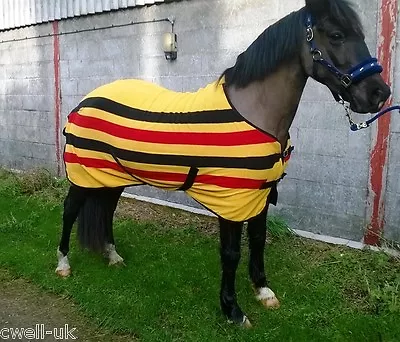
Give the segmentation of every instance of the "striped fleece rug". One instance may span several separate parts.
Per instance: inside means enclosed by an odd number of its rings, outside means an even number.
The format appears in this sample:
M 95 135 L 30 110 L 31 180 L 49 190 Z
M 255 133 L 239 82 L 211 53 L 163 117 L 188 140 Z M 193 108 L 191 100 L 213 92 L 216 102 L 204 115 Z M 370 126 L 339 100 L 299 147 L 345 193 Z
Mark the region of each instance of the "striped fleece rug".
M 147 184 L 167 190 L 183 190 L 194 199 L 219 216 L 232 221 L 245 221 L 259 214 L 264 208 L 269 195 L 283 174 L 292 149 L 289 141 L 283 154 L 280 143 L 272 136 L 258 129 L 244 119 L 231 105 L 225 93 L 223 82 L 215 82 L 193 93 L 174 92 L 148 82 L 137 80 L 119 80 L 96 89 L 85 97 L 69 115 L 64 131 L 66 142 L 64 155 L 67 177 L 72 184 L 85 188 L 122 187 Z

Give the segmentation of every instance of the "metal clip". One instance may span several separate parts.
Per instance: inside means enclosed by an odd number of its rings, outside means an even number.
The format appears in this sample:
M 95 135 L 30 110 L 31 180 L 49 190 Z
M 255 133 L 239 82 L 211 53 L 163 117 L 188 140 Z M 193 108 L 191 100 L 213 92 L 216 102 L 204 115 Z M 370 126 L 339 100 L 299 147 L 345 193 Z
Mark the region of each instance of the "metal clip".
M 357 124 L 353 122 L 354 123 L 350 124 L 350 129 L 353 131 L 357 131 L 363 129 L 370 127 L 369 126 L 367 122 L 364 122 Z
M 346 112 L 346 116 L 348 119 L 350 126 L 351 131 L 356 131 L 370 127 L 368 126 L 370 125 L 366 122 L 363 122 L 358 124 L 353 121 L 351 117 L 352 112 L 350 107 L 350 103 L 347 102 L 343 100 L 343 98 L 339 95 L 340 100 L 338 101 L 344 108 Z

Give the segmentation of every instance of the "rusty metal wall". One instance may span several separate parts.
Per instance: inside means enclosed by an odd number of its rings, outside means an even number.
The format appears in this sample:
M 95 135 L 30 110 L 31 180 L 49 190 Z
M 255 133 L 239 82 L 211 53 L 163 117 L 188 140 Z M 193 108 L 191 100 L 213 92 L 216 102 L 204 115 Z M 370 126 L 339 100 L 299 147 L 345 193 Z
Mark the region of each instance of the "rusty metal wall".
M 164 2 L 166 0 L 0 0 L 0 30 L 4 30 L 27 26 L 57 20 L 88 15 L 90 14 L 99 13 L 132 7 L 148 5 Z

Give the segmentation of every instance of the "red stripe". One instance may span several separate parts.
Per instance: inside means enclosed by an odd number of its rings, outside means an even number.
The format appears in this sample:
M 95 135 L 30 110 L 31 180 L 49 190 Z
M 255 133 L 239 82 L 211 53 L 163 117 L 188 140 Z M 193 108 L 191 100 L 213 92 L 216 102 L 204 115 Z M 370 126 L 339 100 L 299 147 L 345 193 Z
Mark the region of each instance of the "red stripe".
M 196 145 L 217 146 L 236 146 L 276 142 L 273 137 L 267 135 L 255 129 L 254 130 L 237 132 L 214 133 L 184 132 L 164 132 L 139 129 L 127 127 L 113 123 L 97 118 L 85 116 L 75 113 L 71 113 L 68 118 L 68 121 L 80 127 L 97 130 L 120 138 L 136 141 L 153 143 L 168 144 Z
M 197 175 L 195 182 L 198 183 L 220 186 L 221 187 L 235 189 L 258 189 L 265 182 L 261 180 L 258 180 L 234 177 L 203 175 Z M 120 172 L 126 172 L 116 163 L 96 158 L 80 157 L 75 154 L 68 152 L 64 152 L 64 159 L 66 163 L 80 164 L 86 167 L 97 168 L 104 168 L 116 170 Z M 139 170 L 127 167 L 125 167 L 126 171 L 139 178 L 158 181 L 168 181 L 184 183 L 186 179 L 187 175 L 185 174 L 166 172 L 151 171 Z
M 196 177 L 196 183 L 200 183 L 204 184 L 215 185 L 226 188 L 237 189 L 259 189 L 264 182 L 259 180 L 233 177 L 221 176 L 204 175 L 200 175 Z
M 384 216 L 385 214 L 384 199 L 385 190 L 384 185 L 386 182 L 388 154 L 388 143 L 390 132 L 391 115 L 381 117 L 378 121 L 377 126 L 376 140 L 371 152 L 370 163 L 370 182 L 368 200 L 370 207 L 369 227 L 364 237 L 364 243 L 372 245 L 376 245 L 380 243 L 380 238 L 384 228 Z M 398 0 L 381 0 L 379 12 L 380 30 L 378 40 L 379 44 L 378 49 L 378 58 L 382 64 L 384 70 L 382 76 L 389 86 L 392 87 L 393 82 L 394 62 L 394 54 L 397 22 L 398 4 Z M 392 97 L 387 104 L 389 107 L 392 103 Z
M 65 162 L 79 164 L 87 167 L 96 168 L 106 168 L 116 170 L 120 172 L 125 172 L 125 170 L 137 177 L 157 180 L 164 181 L 169 181 L 184 182 L 186 178 L 186 174 L 171 173 L 165 172 L 149 171 L 139 170 L 127 167 L 121 168 L 121 166 L 114 162 L 104 160 L 95 158 L 84 157 L 80 157 L 73 153 L 65 152 L 64 157 Z
M 55 146 L 57 166 L 57 173 L 60 177 L 61 173 L 61 157 L 60 134 L 60 127 L 61 107 L 60 76 L 60 51 L 58 22 L 54 21 L 52 27 L 53 25 L 53 32 L 54 36 L 53 41 L 53 52 L 54 74 L 54 93 L 55 105 L 54 109 L 55 121 Z

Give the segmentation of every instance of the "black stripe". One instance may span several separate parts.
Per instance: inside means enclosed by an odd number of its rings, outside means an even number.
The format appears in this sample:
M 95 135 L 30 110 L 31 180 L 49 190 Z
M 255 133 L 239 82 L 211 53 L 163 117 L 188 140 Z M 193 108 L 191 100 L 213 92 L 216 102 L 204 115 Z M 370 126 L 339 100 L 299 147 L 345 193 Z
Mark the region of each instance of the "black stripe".
M 280 161 L 280 153 L 262 157 L 213 157 L 172 155 L 154 154 L 127 150 L 114 147 L 106 143 L 100 141 L 84 138 L 77 137 L 67 132 L 66 137 L 66 143 L 77 148 L 106 153 L 115 156 L 119 159 L 134 162 L 161 165 L 181 166 L 192 167 L 208 167 L 235 168 L 255 170 L 263 170 L 272 168 L 276 162 Z
M 72 112 L 76 112 L 80 109 L 86 107 L 93 108 L 105 111 L 121 117 L 147 122 L 179 124 L 192 123 L 223 123 L 240 122 L 244 121 L 243 118 L 234 111 L 230 109 L 224 110 L 214 110 L 197 112 L 181 113 L 160 113 L 145 111 L 127 106 L 106 98 L 98 97 L 91 97 L 83 100 Z

